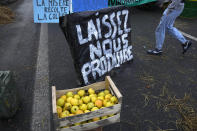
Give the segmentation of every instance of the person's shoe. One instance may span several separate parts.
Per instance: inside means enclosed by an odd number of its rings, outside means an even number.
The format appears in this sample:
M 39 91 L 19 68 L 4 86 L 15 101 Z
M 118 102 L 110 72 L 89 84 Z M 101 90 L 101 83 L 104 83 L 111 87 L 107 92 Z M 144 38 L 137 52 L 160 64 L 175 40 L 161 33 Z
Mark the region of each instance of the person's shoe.
M 184 55 L 192 44 L 192 42 L 190 41 L 188 41 L 184 44 L 182 44 L 183 50 L 182 54 L 183 53 Z
M 147 53 L 151 55 L 162 55 L 162 50 L 160 50 L 156 48 L 157 49 L 152 50 L 148 50 Z

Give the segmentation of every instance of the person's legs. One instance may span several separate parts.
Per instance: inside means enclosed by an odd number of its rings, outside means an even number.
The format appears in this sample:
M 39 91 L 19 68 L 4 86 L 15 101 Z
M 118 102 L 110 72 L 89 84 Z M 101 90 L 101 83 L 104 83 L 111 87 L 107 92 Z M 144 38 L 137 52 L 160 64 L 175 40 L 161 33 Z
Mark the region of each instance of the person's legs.
M 162 17 L 161 18 L 160 22 L 155 31 L 155 37 L 156 41 L 155 50 L 148 50 L 147 52 L 148 54 L 157 55 L 161 55 L 162 53 L 161 49 L 162 49 L 165 38 L 166 26 L 167 19 L 168 15 L 167 17 L 166 13 L 168 10 L 167 8 L 164 12 Z
M 183 35 L 174 27 L 173 26 L 176 19 L 182 12 L 184 8 L 184 7 L 183 5 L 182 9 L 178 10 L 173 10 L 173 12 L 169 14 L 170 19 L 168 21 L 166 24 L 167 30 L 170 35 L 177 39 L 183 44 L 185 44 L 187 41 Z
M 188 50 L 192 43 L 190 41 L 186 40 L 184 36 L 183 36 L 179 30 L 174 27 L 173 27 L 175 19 L 182 13 L 184 7 L 184 5 L 182 9 L 177 11 L 177 10 L 174 11 L 170 14 L 169 15 L 171 19 L 168 20 L 166 24 L 167 24 L 167 29 L 168 33 L 178 40 L 182 43 L 183 50 L 183 54 Z
M 173 37 L 177 39 L 183 44 L 185 44 L 187 41 L 183 35 L 174 27 L 169 27 L 171 28 L 167 28 L 169 34 L 173 36 Z

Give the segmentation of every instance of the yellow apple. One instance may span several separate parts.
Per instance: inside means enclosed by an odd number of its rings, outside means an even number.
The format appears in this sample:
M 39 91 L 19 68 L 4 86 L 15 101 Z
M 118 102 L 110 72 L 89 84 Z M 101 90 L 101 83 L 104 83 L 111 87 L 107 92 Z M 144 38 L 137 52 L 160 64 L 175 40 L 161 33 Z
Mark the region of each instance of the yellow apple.
M 67 98 L 72 97 L 73 97 L 73 92 L 67 92 L 66 94 Z
M 110 114 L 112 115 L 107 115 L 110 117 L 114 116 L 114 114 Z
M 71 103 L 70 102 L 72 98 L 73 97 L 69 97 L 68 99 L 67 97 L 67 103 Z
M 104 98 L 105 94 L 103 91 L 99 93 L 98 96 L 98 97 L 103 96 Z
M 95 94 L 95 90 L 94 90 L 91 88 L 89 88 L 88 91 L 89 95 L 94 94 Z
M 110 100 L 111 100 L 111 102 L 115 104 L 118 103 L 118 99 L 114 96 L 112 96 Z
M 62 107 L 63 106 L 65 102 L 63 98 L 59 98 L 57 101 L 57 105 Z
M 67 95 L 64 95 L 59 98 L 62 98 L 64 99 L 65 102 L 67 97 L 65 96 Z
M 85 113 L 81 110 L 78 110 L 77 109 L 76 114 L 82 114 Z
M 57 106 L 57 112 L 58 114 L 62 113 L 62 108 L 59 106 Z
M 107 107 L 113 106 L 113 103 L 109 102 L 107 102 L 106 104 L 106 108 Z
M 97 99 L 97 97 L 93 96 L 91 97 L 89 98 L 91 98 L 91 102 L 93 102 L 94 103 Z
M 77 126 L 81 124 L 82 123 L 76 123 L 73 125 Z
M 77 94 L 75 94 L 74 97 L 76 99 L 80 99 L 80 96 Z
M 60 127 L 63 128 L 67 128 L 71 126 L 63 126 L 65 127 Z
M 110 100 L 112 96 L 111 94 L 107 94 L 105 97 L 105 99 L 109 99 Z
M 94 122 L 100 120 L 100 119 L 101 118 L 97 117 L 92 119 Z
M 106 89 L 107 90 L 104 90 L 105 95 L 110 94 L 110 91 Z
M 103 100 L 103 104 L 106 108 L 107 101 L 108 103 L 109 101 L 110 100 L 107 99 Z
M 66 114 L 62 112 L 59 116 L 61 117 L 59 118 L 64 118 L 68 116 Z
M 92 97 L 97 97 L 97 94 L 93 94 L 89 95 L 90 99 Z
M 83 102 L 87 104 L 88 103 L 90 102 L 90 97 L 89 96 L 85 96 L 83 99 Z
M 72 106 L 70 103 L 65 103 L 64 108 L 64 110 L 70 110 Z
M 79 109 L 79 107 L 77 106 L 72 106 L 71 111 L 74 115 Z
M 97 98 L 97 99 L 104 100 L 104 96 L 100 96 L 98 97 Z
M 90 110 L 85 110 L 84 113 L 86 113 L 90 112 Z
M 109 117 L 107 116 L 102 116 L 101 119 L 105 119 Z
M 66 117 L 70 114 L 69 111 L 66 110 L 64 111 L 60 114 L 60 118 L 62 118 Z
M 80 104 L 80 108 L 79 106 L 80 110 L 84 110 L 83 111 L 87 110 L 87 105 L 86 104 L 82 104 L 81 106 Z
M 79 101 L 79 105 L 82 105 L 83 104 L 83 100 L 81 98 Z
M 83 97 L 85 95 L 85 91 L 83 90 L 79 90 L 77 94 L 81 97 Z
M 101 108 L 103 104 L 102 100 L 99 99 L 95 101 L 95 105 L 96 107 Z
M 70 114 L 67 116 L 74 116 L 74 114 Z
M 74 98 L 72 98 L 70 102 L 73 106 L 78 106 L 79 104 L 79 103 L 78 99 Z
M 90 110 L 94 107 L 94 103 L 91 102 L 87 104 L 88 111 L 89 110 Z
M 98 107 L 94 107 L 90 110 L 93 111 L 98 110 Z

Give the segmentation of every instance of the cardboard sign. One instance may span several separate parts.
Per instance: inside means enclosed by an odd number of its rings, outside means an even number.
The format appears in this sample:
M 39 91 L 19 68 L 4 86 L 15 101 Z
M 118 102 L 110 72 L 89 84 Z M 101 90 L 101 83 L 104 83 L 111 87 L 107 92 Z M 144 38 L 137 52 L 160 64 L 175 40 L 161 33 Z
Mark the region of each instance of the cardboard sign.
M 88 11 L 94 11 L 100 9 L 109 7 L 108 6 L 108 0 L 72 0 L 72 6 L 73 12 L 77 12 Z
M 64 16 L 69 13 L 69 0 L 33 0 L 34 8 L 34 23 L 59 23 L 59 18 L 60 16 Z
M 97 11 L 79 13 L 75 13 L 68 15 L 66 29 L 62 28 L 68 41 L 74 61 L 76 70 L 83 83 L 83 84 L 87 85 L 92 83 L 103 77 L 104 79 L 105 74 L 109 72 L 113 69 L 120 66 L 120 65 L 133 59 L 131 41 L 131 31 L 129 9 L 121 6 L 122 7 L 113 7 L 104 9 Z

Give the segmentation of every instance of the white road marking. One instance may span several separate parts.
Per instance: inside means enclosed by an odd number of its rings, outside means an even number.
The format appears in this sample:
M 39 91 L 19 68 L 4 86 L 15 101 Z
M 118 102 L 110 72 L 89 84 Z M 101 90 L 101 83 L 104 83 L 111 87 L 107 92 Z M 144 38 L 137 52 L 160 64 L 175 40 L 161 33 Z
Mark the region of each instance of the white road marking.
M 195 41 L 197 41 L 197 37 L 192 36 L 184 32 L 180 31 L 183 35 Z
M 33 100 L 32 111 L 32 115 L 31 130 L 34 131 L 51 131 L 51 108 L 50 97 L 49 78 L 49 71 L 48 52 L 48 24 L 41 24 L 40 38 L 38 52 L 37 64 L 34 87 Z

